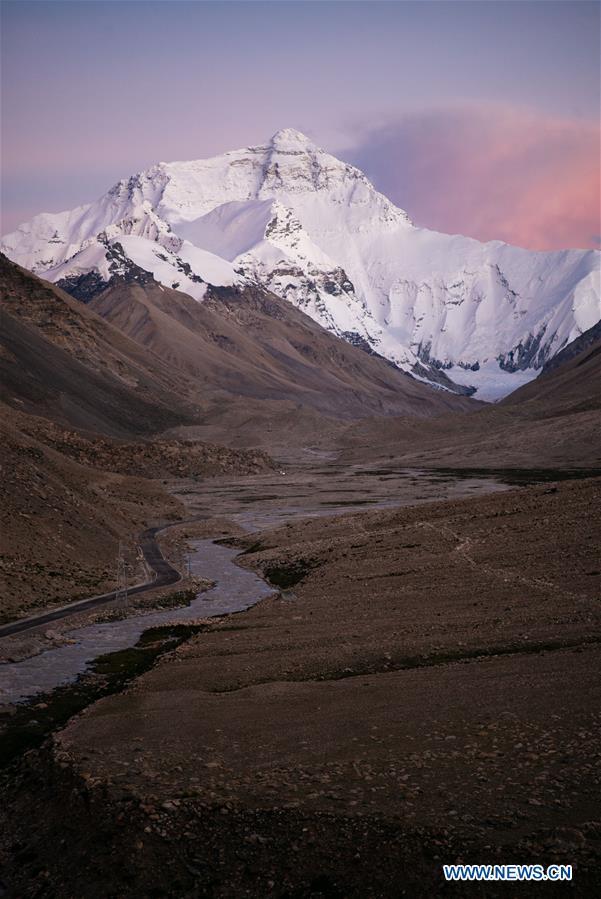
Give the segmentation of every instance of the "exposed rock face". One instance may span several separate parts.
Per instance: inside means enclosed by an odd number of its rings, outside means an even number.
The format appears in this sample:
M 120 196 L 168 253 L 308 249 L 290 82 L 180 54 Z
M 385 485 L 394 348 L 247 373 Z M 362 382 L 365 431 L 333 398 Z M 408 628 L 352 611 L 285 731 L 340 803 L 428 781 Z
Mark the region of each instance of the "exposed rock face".
M 57 281 L 57 286 L 77 299 L 87 303 L 104 290 L 110 282 L 119 281 L 126 283 L 136 282 L 143 285 L 151 283 L 154 279 L 152 274 L 139 267 L 128 258 L 119 242 L 109 243 L 108 238 L 104 237 L 104 242 L 107 248 L 106 257 L 108 264 L 108 279 L 104 279 L 98 270 L 92 270 L 85 273 L 68 276 Z
M 598 252 L 577 250 L 537 253 L 494 242 L 484 244 L 468 238 L 441 234 L 415 227 L 404 212 L 378 193 L 362 172 L 320 149 L 298 131 L 284 129 L 262 146 L 233 151 L 211 159 L 156 165 L 117 184 L 95 204 L 56 215 L 42 214 L 3 239 L 2 248 L 10 258 L 87 299 L 100 282 L 108 283 L 115 273 L 114 249 L 166 286 L 178 289 L 201 301 L 208 285 L 224 286 L 257 283 L 290 301 L 338 336 L 354 333 L 381 355 L 415 376 L 440 384 L 440 370 L 447 372 L 446 389 L 458 384 L 485 399 L 497 399 L 536 376 L 547 361 L 601 318 Z
M 569 344 L 561 351 L 545 363 L 543 370 L 544 374 L 560 367 L 583 352 L 590 347 L 594 347 L 593 351 L 597 356 L 601 351 L 601 322 L 599 322 Z

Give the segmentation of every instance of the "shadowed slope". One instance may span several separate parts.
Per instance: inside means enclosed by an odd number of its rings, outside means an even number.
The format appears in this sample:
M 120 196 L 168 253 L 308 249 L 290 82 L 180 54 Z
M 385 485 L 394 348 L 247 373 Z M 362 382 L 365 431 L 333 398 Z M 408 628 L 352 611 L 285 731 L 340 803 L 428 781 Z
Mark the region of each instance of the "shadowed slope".
M 286 301 L 257 288 L 212 288 L 207 299 L 202 302 L 153 282 L 142 284 L 125 284 L 118 281 L 90 302 L 91 308 L 166 362 L 202 384 L 205 390 L 253 399 L 293 401 L 332 417 L 346 418 L 405 413 L 427 418 L 447 410 L 464 410 L 478 407 L 471 400 L 422 385 L 383 359 L 336 338 Z
M 393 419 L 364 422 L 347 431 L 341 441 L 345 448 L 345 458 L 350 460 L 375 456 L 390 456 L 407 465 L 470 467 L 601 467 L 601 445 L 599 439 L 601 419 L 601 339 L 581 342 L 586 347 L 572 356 L 569 346 L 563 354 L 564 364 L 553 367 L 497 405 L 486 407 L 471 415 L 446 416 L 418 425 L 410 419 Z
M 502 405 L 516 407 L 523 414 L 531 414 L 537 418 L 546 415 L 564 415 L 578 410 L 587 411 L 601 409 L 601 326 L 597 325 L 584 333 L 550 361 L 539 378 L 525 385 L 502 401 Z
M 100 592 L 114 583 L 114 563 L 119 540 L 127 540 L 132 548 L 139 529 L 181 514 L 182 508 L 154 479 L 177 476 L 198 478 L 225 473 L 245 473 L 271 467 L 271 461 L 263 454 L 241 452 L 199 442 L 189 443 L 157 436 L 157 432 L 196 421 L 197 410 L 188 399 L 191 387 L 180 373 L 174 374 L 163 362 L 79 302 L 0 257 L 1 318 L 0 381 L 2 385 L 0 467 L 3 474 L 0 562 L 0 619 L 15 616 L 33 609 Z
M 181 379 L 173 375 L 163 363 L 82 304 L 58 289 L 0 257 L 0 275 L 2 330 L 0 364 L 0 374 L 6 402 L 15 408 L 54 419 L 68 425 L 116 436 L 157 432 L 195 419 L 195 409 L 182 396 Z

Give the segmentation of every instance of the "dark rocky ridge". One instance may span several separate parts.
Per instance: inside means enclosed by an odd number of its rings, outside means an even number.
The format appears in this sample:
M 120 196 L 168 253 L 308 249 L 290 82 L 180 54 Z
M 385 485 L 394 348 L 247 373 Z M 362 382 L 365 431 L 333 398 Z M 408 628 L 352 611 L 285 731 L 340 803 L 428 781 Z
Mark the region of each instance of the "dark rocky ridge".
M 601 321 L 600 321 L 571 342 L 552 358 L 547 361 L 543 367 L 543 375 L 547 374 L 560 367 L 590 347 L 593 347 L 595 353 L 601 351 Z

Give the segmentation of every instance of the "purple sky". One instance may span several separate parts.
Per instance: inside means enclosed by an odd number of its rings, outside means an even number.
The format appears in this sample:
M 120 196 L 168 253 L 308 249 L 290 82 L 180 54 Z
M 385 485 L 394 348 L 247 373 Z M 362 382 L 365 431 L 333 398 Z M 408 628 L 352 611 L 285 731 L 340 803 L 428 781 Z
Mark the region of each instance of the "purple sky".
M 57 211 L 96 199 L 117 180 L 158 161 L 198 158 L 266 140 L 276 129 L 290 126 L 306 132 L 325 148 L 358 165 L 419 224 L 487 239 L 496 237 L 534 248 L 599 245 L 599 4 L 590 2 L 487 2 L 217 2 L 92 0 L 36 2 L 5 0 L 2 4 L 2 234 L 39 211 Z

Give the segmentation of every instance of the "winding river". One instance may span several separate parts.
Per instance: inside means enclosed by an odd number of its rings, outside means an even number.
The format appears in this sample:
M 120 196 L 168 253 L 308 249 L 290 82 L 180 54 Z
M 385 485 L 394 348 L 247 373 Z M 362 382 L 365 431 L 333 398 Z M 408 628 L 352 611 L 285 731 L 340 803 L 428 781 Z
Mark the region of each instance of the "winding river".
M 74 680 L 99 655 L 114 652 L 135 645 L 143 632 L 151 628 L 174 623 L 184 623 L 245 610 L 274 592 L 272 588 L 255 574 L 232 563 L 239 550 L 216 544 L 210 539 L 191 541 L 191 574 L 217 582 L 213 588 L 196 596 L 189 606 L 140 614 L 125 619 L 83 626 L 68 632 L 68 638 L 75 642 L 61 645 L 19 662 L 0 665 L 0 704 L 19 702 Z
M 273 588 L 251 571 L 238 567 L 233 561 L 239 550 L 218 544 L 209 539 L 190 541 L 190 558 L 191 574 L 215 582 L 215 586 L 199 595 L 187 606 L 174 609 L 149 611 L 126 618 L 78 627 L 68 632 L 68 642 L 44 651 L 28 659 L 0 664 L 0 706 L 19 703 L 74 680 L 99 656 L 134 646 L 145 631 L 154 627 L 191 622 L 243 611 L 272 594 Z M 321 502 L 313 487 L 292 505 L 282 496 L 251 496 L 256 503 L 252 509 L 243 504 L 249 500 L 234 487 L 238 499 L 226 513 L 248 532 L 274 527 L 294 519 L 362 511 L 360 495 L 367 495 L 363 490 L 354 490 L 341 505 L 331 499 L 331 479 L 329 479 L 330 501 Z M 446 479 L 443 486 L 434 478 L 421 477 L 414 471 L 399 472 L 400 490 L 391 490 L 390 476 L 383 477 L 381 471 L 367 472 L 388 483 L 376 486 L 370 477 L 370 508 L 391 508 L 416 503 L 415 490 L 407 491 L 407 485 L 419 482 L 421 491 L 430 489 L 431 493 L 417 498 L 426 501 L 443 498 L 441 494 L 454 497 L 507 489 L 507 485 L 494 478 Z

